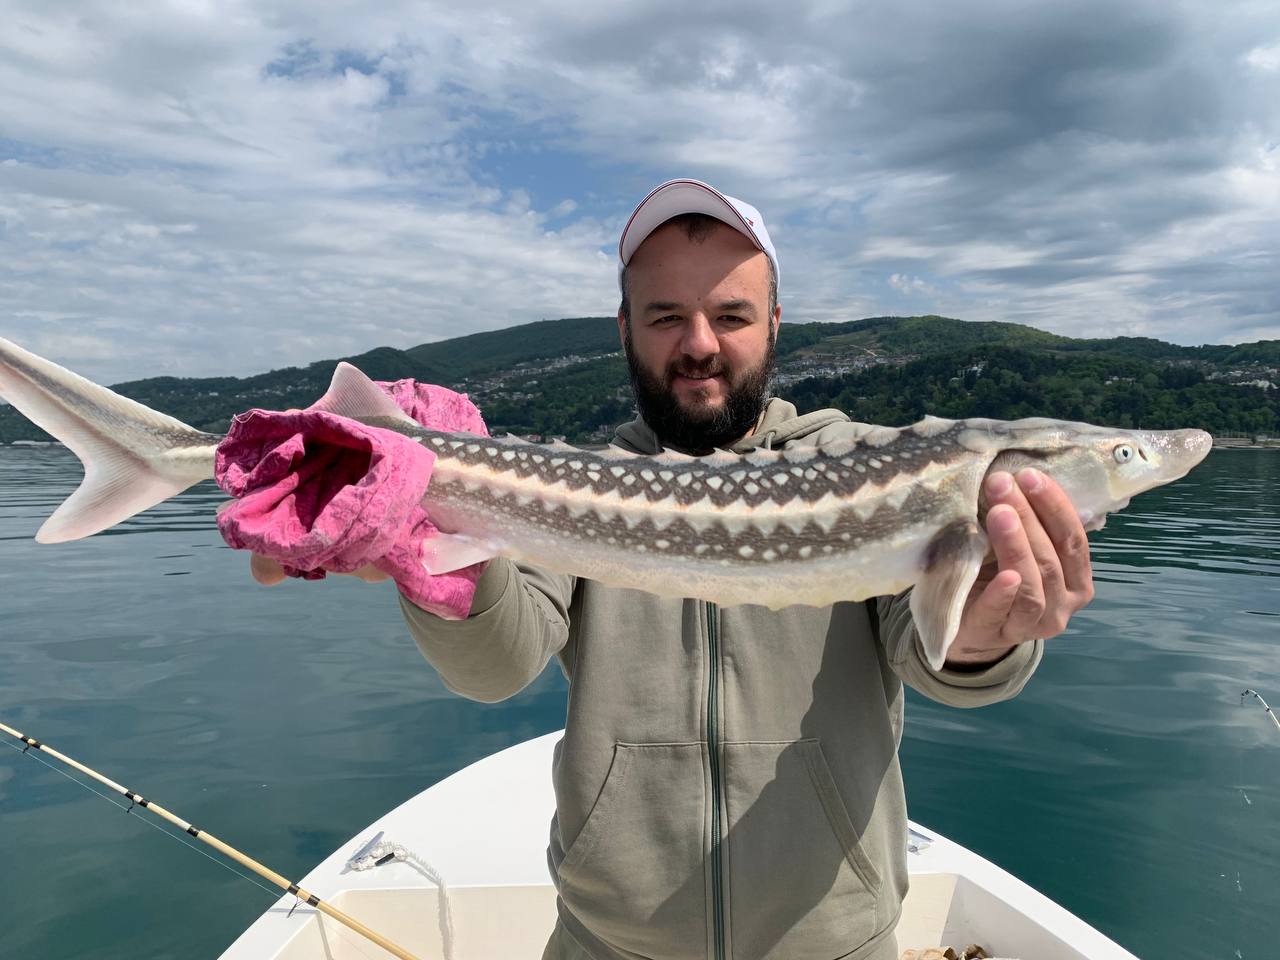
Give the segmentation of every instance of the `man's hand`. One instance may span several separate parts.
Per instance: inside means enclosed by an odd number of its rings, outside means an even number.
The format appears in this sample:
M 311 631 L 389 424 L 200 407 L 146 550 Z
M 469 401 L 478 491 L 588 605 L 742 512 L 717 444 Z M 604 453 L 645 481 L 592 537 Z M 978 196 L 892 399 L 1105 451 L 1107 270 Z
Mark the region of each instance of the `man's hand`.
M 250 553 L 250 570 L 255 581 L 264 586 L 274 586 L 288 578 L 281 563 L 262 554 Z M 369 563 L 347 574 L 370 583 L 379 582 L 389 579 L 390 575 Z M 217 511 L 219 515 L 233 504 L 235 500 L 228 500 L 218 506 Z M 330 570 L 329 573 L 338 573 Z
M 1023 469 L 1015 478 L 1003 471 L 986 477 L 986 495 L 990 505 L 985 527 L 996 559 L 983 567 L 967 601 L 956 638 L 949 651 L 945 666 L 972 669 L 997 661 L 1022 642 L 1053 637 L 1064 631 L 1071 616 L 1093 599 L 1094 592 L 1087 536 L 1070 500 L 1058 484 L 1037 469 Z
M 287 578 L 282 564 L 266 556 L 254 553 L 250 558 L 251 574 L 258 583 L 268 587 L 279 583 Z M 348 574 L 370 583 L 388 580 L 390 575 L 370 563 L 363 566 Z

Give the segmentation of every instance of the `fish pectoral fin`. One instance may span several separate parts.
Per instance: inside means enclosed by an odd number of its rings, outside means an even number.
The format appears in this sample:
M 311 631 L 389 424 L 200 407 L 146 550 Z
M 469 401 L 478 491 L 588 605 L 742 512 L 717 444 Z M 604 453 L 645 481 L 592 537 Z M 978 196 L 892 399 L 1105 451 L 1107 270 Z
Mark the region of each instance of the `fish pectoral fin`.
M 400 408 L 398 404 L 373 381 L 352 364 L 342 361 L 337 364 L 329 387 L 325 394 L 307 409 L 328 412 L 351 419 L 362 420 L 380 417 L 406 422 L 416 427 L 418 423 Z
M 934 536 L 926 551 L 926 567 L 923 575 L 914 586 L 910 600 L 910 609 L 929 664 L 935 671 L 942 668 L 949 648 L 957 633 L 965 603 L 987 553 L 988 540 L 975 518 L 957 521 L 945 527 Z
M 428 573 L 433 576 L 451 572 L 491 559 L 499 553 L 492 544 L 468 536 L 443 533 L 437 533 L 424 541 L 422 545 L 421 560 Z

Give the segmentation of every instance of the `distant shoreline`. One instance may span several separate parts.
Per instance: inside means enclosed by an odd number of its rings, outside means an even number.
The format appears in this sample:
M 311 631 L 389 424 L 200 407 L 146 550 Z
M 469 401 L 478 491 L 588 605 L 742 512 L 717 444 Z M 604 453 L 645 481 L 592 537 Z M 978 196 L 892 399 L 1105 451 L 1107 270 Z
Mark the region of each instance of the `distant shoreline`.
M 1212 445 L 1212 449 L 1227 450 L 1280 450 L 1280 440 L 1270 439 L 1259 442 L 1253 442 L 1237 439 L 1220 440 L 1215 438 Z

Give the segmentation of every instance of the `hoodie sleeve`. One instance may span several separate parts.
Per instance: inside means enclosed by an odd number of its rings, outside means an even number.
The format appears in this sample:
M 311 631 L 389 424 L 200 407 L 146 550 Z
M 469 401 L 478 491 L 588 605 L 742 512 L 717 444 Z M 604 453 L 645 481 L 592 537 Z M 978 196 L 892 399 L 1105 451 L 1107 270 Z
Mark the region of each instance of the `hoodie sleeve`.
M 498 558 L 491 561 L 477 584 L 470 617 L 452 622 L 426 612 L 401 595 L 400 602 L 410 633 L 428 662 L 437 670 L 446 686 L 455 693 L 482 702 L 498 702 L 519 692 L 539 675 L 550 658 L 561 650 L 568 638 L 568 609 L 576 580 Z
M 1012 698 L 1020 692 L 1040 662 L 1045 641 L 1039 639 L 1020 644 L 1000 660 L 984 669 L 969 671 L 959 671 L 947 669 L 933 670 L 928 663 L 909 608 L 910 589 L 896 596 L 879 597 L 874 601 L 879 623 L 879 638 L 885 649 L 890 666 L 903 682 L 935 701 L 955 707 L 978 707 Z

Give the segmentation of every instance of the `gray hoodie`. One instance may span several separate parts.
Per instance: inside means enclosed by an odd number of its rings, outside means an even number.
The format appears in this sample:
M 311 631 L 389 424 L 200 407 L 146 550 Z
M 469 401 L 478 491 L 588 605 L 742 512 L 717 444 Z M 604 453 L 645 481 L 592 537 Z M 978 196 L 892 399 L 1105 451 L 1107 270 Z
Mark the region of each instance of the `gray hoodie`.
M 557 804 L 547 856 L 559 894 L 560 921 L 545 956 L 601 959 L 896 958 L 893 931 L 906 890 L 906 806 L 897 756 L 903 721 L 903 680 L 933 700 L 966 708 L 1016 696 L 1039 662 L 1043 642 L 1023 643 L 999 663 L 974 672 L 929 669 L 911 621 L 906 595 L 814 608 L 730 607 L 618 589 L 497 559 L 483 573 L 468 620 L 445 622 L 401 599 L 408 625 L 422 652 L 452 690 L 476 700 L 498 701 L 523 689 L 555 654 L 570 682 L 565 734 L 555 753 L 553 775 Z M 732 447 L 736 453 L 763 446 L 815 445 L 846 437 L 852 429 L 845 414 L 829 409 L 798 417 L 793 404 L 774 398 L 755 432 Z M 637 420 L 618 428 L 614 443 L 636 452 L 656 454 L 661 446 L 648 426 Z

